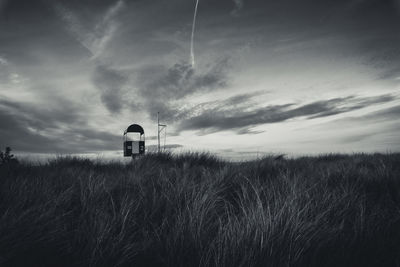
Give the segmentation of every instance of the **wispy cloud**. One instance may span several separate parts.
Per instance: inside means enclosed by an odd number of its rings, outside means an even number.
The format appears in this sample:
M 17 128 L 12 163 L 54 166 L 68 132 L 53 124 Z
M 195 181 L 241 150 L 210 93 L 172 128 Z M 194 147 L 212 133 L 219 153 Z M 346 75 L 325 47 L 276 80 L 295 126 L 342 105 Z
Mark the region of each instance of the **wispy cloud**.
M 68 30 L 76 40 L 90 52 L 92 56 L 96 53 L 95 52 L 92 46 L 92 42 L 91 41 L 93 38 L 93 34 L 83 27 L 82 23 L 79 18 L 76 14 L 66 7 L 61 5 L 62 4 L 58 4 L 54 6 L 56 11 L 57 12 L 62 20 L 66 23 L 66 27 Z
M 108 44 L 113 37 L 119 26 L 119 24 L 116 19 L 116 15 L 121 11 L 124 5 L 124 1 L 119 0 L 107 10 L 105 14 L 100 19 L 93 28 L 85 27 L 77 13 L 66 7 L 60 4 L 55 4 L 55 9 L 60 16 L 67 24 L 67 28 L 78 41 L 91 52 L 92 59 L 97 59 L 102 55 Z
M 283 105 L 273 105 L 257 108 L 251 108 L 255 104 L 251 101 L 252 95 L 242 96 L 241 109 L 232 104 L 232 98 L 224 101 L 221 101 L 218 106 L 212 108 L 202 107 L 203 109 L 198 115 L 184 119 L 178 124 L 178 131 L 197 130 L 201 134 L 205 134 L 220 131 L 229 130 L 233 130 L 240 134 L 256 134 L 260 132 L 250 129 L 258 125 L 282 122 L 295 118 L 304 117 L 307 119 L 312 119 L 331 116 L 356 110 L 376 104 L 391 102 L 397 98 L 391 95 L 385 95 L 373 97 L 359 97 L 351 96 L 343 98 L 337 98 L 315 102 L 299 106 L 291 103 Z
M 234 9 L 231 13 L 233 15 L 238 15 L 239 11 L 243 8 L 244 5 L 243 0 L 233 0 L 234 4 L 235 4 L 235 8 Z
M 8 83 L 11 74 L 8 66 L 8 62 L 5 58 L 1 57 L 0 58 L 0 84 L 3 83 Z
M 169 122 L 177 120 L 183 116 L 182 111 L 179 107 L 181 102 L 186 97 L 201 91 L 203 93 L 213 90 L 223 88 L 228 84 L 227 71 L 229 68 L 229 58 L 222 58 L 204 68 L 199 68 L 194 69 L 190 64 L 184 62 L 175 64 L 171 68 L 166 68 L 162 66 L 151 66 L 141 69 L 137 74 L 136 85 L 138 88 L 138 94 L 151 117 L 155 117 L 157 111 L 161 112 L 165 121 Z
M 95 52 L 93 57 L 96 58 L 101 55 L 108 44 L 113 37 L 119 26 L 119 23 L 115 19 L 117 14 L 123 9 L 124 5 L 124 1 L 120 0 L 113 5 L 113 6 L 109 8 L 102 20 L 96 25 L 95 30 L 95 37 L 92 42 L 93 42 L 93 46 Z
M 123 73 L 114 68 L 109 64 L 104 64 L 101 58 L 104 54 L 108 44 L 113 38 L 118 29 L 119 24 L 116 18 L 125 5 L 123 0 L 119 0 L 106 10 L 105 14 L 99 19 L 93 27 L 83 26 L 85 25 L 77 14 L 77 13 L 60 4 L 55 6 L 57 12 L 66 23 L 68 29 L 76 39 L 79 42 L 91 52 L 91 59 L 95 64 L 92 76 L 92 80 L 94 84 L 99 90 L 101 99 L 106 108 L 112 113 L 118 113 L 121 111 L 123 103 L 122 94 L 122 88 L 128 80 Z
M 3 57 L 0 56 L 0 65 L 7 66 L 8 65 L 8 61 Z

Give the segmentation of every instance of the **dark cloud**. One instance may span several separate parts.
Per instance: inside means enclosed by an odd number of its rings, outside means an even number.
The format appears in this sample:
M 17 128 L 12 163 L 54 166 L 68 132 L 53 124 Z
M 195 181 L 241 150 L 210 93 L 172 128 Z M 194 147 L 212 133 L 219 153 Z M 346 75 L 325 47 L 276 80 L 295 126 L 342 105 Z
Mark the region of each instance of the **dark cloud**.
M 335 1 L 323 0 L 319 1 L 307 0 L 298 1 L 292 0 L 273 1 L 247 0 L 241 12 L 241 16 L 230 22 L 234 30 L 231 40 L 237 37 L 237 32 L 241 33 L 243 37 L 252 40 L 256 37 L 260 43 L 271 42 L 268 38 L 281 39 L 288 39 L 290 44 L 300 43 L 306 41 L 331 39 L 340 41 L 340 48 L 338 45 L 336 52 L 338 56 L 348 55 L 355 61 L 361 61 L 365 64 L 381 72 L 380 79 L 392 79 L 400 76 L 400 40 L 399 36 L 400 28 L 400 6 L 398 0 L 373 0 L 355 1 L 341 0 Z M 211 29 L 217 29 L 222 32 L 224 28 L 230 28 L 226 25 L 219 27 L 215 24 L 207 26 Z M 272 27 L 275 31 L 270 31 L 267 27 Z
M 247 101 L 245 96 L 240 96 L 243 101 L 241 104 L 248 107 L 239 109 L 234 106 L 229 106 L 232 102 L 232 98 L 221 102 L 219 106 L 208 109 L 203 109 L 200 115 L 195 116 L 182 120 L 178 126 L 179 131 L 192 130 L 197 130 L 201 134 L 225 130 L 236 130 L 238 134 L 260 133 L 251 129 L 251 127 L 264 124 L 281 122 L 300 117 L 304 117 L 311 119 L 330 116 L 355 110 L 381 103 L 386 103 L 397 99 L 391 95 L 384 95 L 375 97 L 357 97 L 351 96 L 344 98 L 337 98 L 324 101 L 319 101 L 315 102 L 295 108 L 293 104 L 269 106 L 252 109 L 253 103 L 250 101 L 251 95 Z
M 161 66 L 152 66 L 141 69 L 137 75 L 136 86 L 138 86 L 138 94 L 144 102 L 144 106 L 152 118 L 156 117 L 157 112 L 162 113 L 164 122 L 171 122 L 181 119 L 183 115 L 183 110 L 179 107 L 180 103 L 185 97 L 198 93 L 204 93 L 225 87 L 228 82 L 227 71 L 229 67 L 229 58 L 223 58 L 202 68 L 194 68 L 189 64 L 184 62 L 175 64 L 168 69 Z
M 86 112 L 76 105 L 63 99 L 59 99 L 53 98 L 51 103 L 46 106 L 35 105 L 28 103 L 9 101 L 11 100 L 0 100 L 0 108 L 4 111 L 3 114 L 8 114 L 12 117 L 17 118 L 21 123 L 38 131 L 53 129 L 58 128 L 60 124 L 80 124 L 84 122 L 84 118 L 83 113 Z
M 83 153 L 100 151 L 105 150 L 116 150 L 120 148 L 121 137 L 96 129 L 89 127 L 84 117 L 83 112 L 78 110 L 72 103 L 67 103 L 65 100 L 57 103 L 54 107 L 45 107 L 32 105 L 28 103 L 17 103 L 9 101 L 1 100 L 0 105 L 0 144 L 2 146 L 10 146 L 16 151 L 44 153 Z
M 1 147 L 7 146 L 11 146 L 14 150 L 19 151 L 36 151 L 43 152 L 47 150 L 51 145 L 52 149 L 57 144 L 55 139 L 51 140 L 50 138 L 42 136 L 30 130 L 24 122 L 24 121 L 19 118 L 12 115 L 4 110 L 0 110 L 0 123 L 2 126 L 0 129 L 0 137 Z
M 101 99 L 104 104 L 108 110 L 112 113 L 118 113 L 122 110 L 123 104 L 123 94 L 122 87 L 127 83 L 127 78 L 123 74 L 112 68 L 104 65 L 97 65 L 94 71 L 93 78 L 94 83 L 100 91 L 101 95 Z
M 374 34 L 376 35 L 372 37 L 366 38 L 362 44 L 360 44 L 360 49 L 364 55 L 367 55 L 363 62 L 366 66 L 371 67 L 378 71 L 378 79 L 389 80 L 397 78 L 400 76 L 400 37 L 390 32 L 388 33 Z
M 228 58 L 225 58 L 207 66 L 204 70 L 195 69 L 189 64 L 184 62 L 175 64 L 167 70 L 162 67 L 151 67 L 141 70 L 138 77 L 139 88 L 141 95 L 150 98 L 162 98 L 167 100 L 174 99 L 179 99 L 203 89 L 209 90 L 227 85 L 226 84 L 226 72 L 228 64 Z
M 266 131 L 259 131 L 253 130 L 249 128 L 241 128 L 243 129 L 239 129 L 237 132 L 237 134 L 242 135 L 252 135 L 264 133 Z
M 383 95 L 381 96 L 373 97 L 357 98 L 352 96 L 345 98 L 331 99 L 333 100 L 316 102 L 302 107 L 298 109 L 294 110 L 294 113 L 309 115 L 310 113 L 315 115 L 311 116 L 310 119 L 329 116 L 347 112 L 354 110 L 360 109 L 366 107 L 376 104 L 390 102 L 396 99 L 396 97 L 392 95 Z M 314 110 L 317 113 L 313 113 Z
M 0 54 L 4 53 L 11 63 L 19 67 L 38 67 L 42 60 L 45 54 L 46 58 L 53 57 L 63 63 L 75 63 L 83 57 L 87 56 L 87 52 L 70 36 L 64 28 L 62 23 L 50 6 L 46 1 L 39 0 L 35 1 L 23 0 L 13 0 L 11 1 L 6 1 L 3 10 L 0 14 L 0 49 Z

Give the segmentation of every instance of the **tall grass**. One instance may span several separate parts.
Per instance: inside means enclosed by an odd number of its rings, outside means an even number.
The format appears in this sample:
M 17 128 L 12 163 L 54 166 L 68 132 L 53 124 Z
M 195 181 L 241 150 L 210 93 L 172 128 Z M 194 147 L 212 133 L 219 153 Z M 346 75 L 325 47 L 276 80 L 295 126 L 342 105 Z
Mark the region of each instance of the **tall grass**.
M 278 160 L 268 157 L 255 161 L 240 163 L 229 163 L 207 154 L 192 153 L 183 155 L 159 154 L 146 155 L 130 164 L 93 162 L 87 159 L 60 158 L 38 166 L 26 164 L 0 166 L 0 266 L 375 266 L 400 266 L 400 154 L 380 155 L 331 155 Z

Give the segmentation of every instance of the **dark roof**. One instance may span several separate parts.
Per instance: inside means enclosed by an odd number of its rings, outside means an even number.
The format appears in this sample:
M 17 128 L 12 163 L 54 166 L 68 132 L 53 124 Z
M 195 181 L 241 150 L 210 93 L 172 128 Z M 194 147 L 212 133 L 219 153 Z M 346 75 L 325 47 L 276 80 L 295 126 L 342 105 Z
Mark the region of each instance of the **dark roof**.
M 143 135 L 144 134 L 144 130 L 143 129 L 140 125 L 136 124 L 133 124 L 131 125 L 127 128 L 126 133 L 129 132 L 137 132 Z

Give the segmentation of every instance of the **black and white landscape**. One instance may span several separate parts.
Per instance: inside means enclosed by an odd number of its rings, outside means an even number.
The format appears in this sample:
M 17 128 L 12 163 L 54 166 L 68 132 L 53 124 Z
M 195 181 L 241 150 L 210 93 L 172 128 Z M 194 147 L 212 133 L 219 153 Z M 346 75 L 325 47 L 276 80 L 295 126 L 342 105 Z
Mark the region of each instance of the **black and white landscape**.
M 140 266 L 190 266 L 359 267 L 400 266 L 400 0 L 0 0 L 0 267 L 21 266 Z M 128 134 L 136 135 L 139 140 L 128 140 Z

